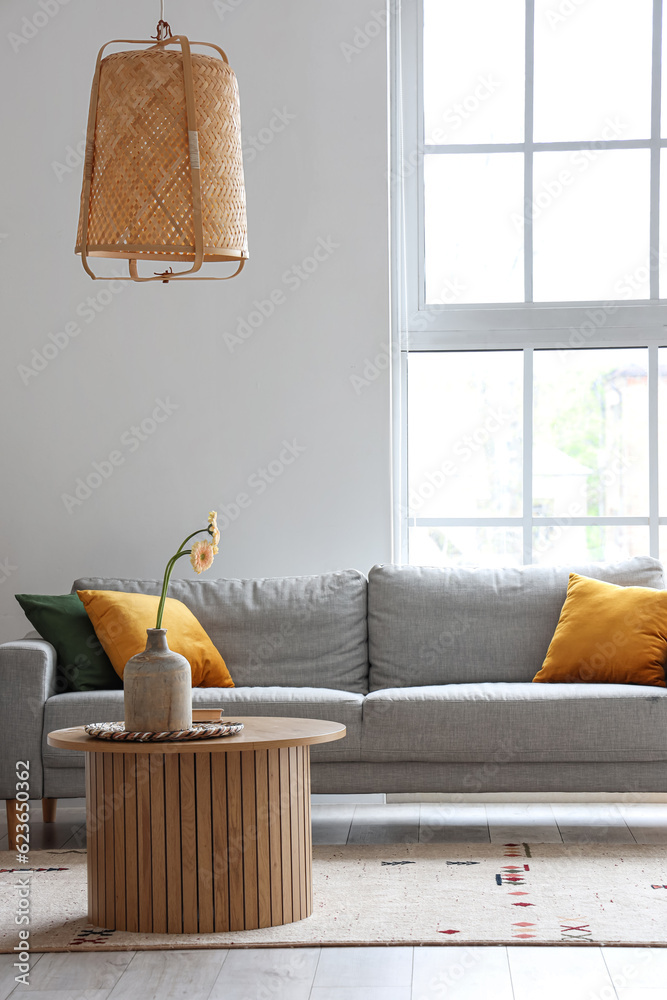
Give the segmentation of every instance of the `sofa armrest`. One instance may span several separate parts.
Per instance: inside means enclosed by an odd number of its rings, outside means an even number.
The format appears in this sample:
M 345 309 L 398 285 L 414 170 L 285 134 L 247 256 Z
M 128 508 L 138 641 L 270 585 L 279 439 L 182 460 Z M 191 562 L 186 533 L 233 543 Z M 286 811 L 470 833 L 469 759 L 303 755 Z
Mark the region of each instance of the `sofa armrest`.
M 0 765 L 0 799 L 14 798 L 16 793 L 16 761 L 30 761 L 30 798 L 41 798 L 43 791 L 42 745 L 45 702 L 56 690 L 56 654 L 53 646 L 42 639 L 26 639 L 0 644 Z

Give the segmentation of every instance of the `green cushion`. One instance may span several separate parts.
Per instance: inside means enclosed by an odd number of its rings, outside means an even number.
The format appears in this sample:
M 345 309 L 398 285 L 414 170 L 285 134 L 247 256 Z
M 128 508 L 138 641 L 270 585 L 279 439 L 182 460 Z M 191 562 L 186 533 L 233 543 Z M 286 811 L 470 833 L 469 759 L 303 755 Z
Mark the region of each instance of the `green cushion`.
M 122 682 L 114 670 L 96 635 L 84 606 L 76 594 L 53 596 L 16 594 L 16 598 L 31 623 L 40 636 L 55 647 L 58 663 L 57 693 L 106 689 L 117 689 L 122 686 Z

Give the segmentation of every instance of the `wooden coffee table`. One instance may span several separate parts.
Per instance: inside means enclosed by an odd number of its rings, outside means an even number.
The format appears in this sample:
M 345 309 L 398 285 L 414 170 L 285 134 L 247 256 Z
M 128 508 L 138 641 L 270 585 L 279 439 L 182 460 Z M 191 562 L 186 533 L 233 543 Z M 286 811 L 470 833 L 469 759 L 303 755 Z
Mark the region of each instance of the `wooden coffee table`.
M 335 722 L 295 718 L 240 717 L 245 729 L 236 736 L 185 743 L 130 743 L 90 738 L 81 727 L 54 731 L 47 736 L 49 746 L 85 752 L 88 866 L 88 918 L 95 926 L 141 932 L 206 933 L 268 927 L 302 919 L 312 913 L 312 850 L 310 804 L 310 745 L 342 739 L 347 729 Z

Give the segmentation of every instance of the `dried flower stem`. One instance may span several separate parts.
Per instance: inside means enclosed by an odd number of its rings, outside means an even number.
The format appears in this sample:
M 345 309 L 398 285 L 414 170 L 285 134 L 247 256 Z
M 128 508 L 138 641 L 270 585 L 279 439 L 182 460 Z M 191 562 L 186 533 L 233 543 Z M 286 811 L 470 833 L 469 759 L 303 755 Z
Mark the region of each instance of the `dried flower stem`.
M 171 573 L 177 560 L 183 556 L 190 554 L 190 549 L 185 550 L 184 547 L 190 539 L 203 532 L 209 532 L 209 528 L 204 528 L 196 531 L 186 537 L 176 554 L 171 557 L 166 566 L 164 576 L 162 590 L 158 610 L 155 628 L 161 629 L 164 610 Z

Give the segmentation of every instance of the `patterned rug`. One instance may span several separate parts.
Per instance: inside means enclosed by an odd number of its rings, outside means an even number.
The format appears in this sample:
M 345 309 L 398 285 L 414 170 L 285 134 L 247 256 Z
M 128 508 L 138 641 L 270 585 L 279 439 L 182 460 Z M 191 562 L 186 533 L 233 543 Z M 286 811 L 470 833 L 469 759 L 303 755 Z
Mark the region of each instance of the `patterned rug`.
M 31 951 L 83 951 L 180 948 L 312 946 L 329 945 L 594 944 L 667 946 L 667 847 L 634 845 L 463 844 L 314 847 L 314 913 L 306 920 L 268 929 L 204 935 L 137 934 L 91 927 L 86 918 L 86 851 L 31 852 L 28 866 L 17 866 L 15 853 L 0 852 L 0 953 L 13 953 L 19 940 L 19 929 L 28 928 Z M 30 923 L 14 923 L 26 913 Z M 19 880 L 29 884 L 22 897 Z

